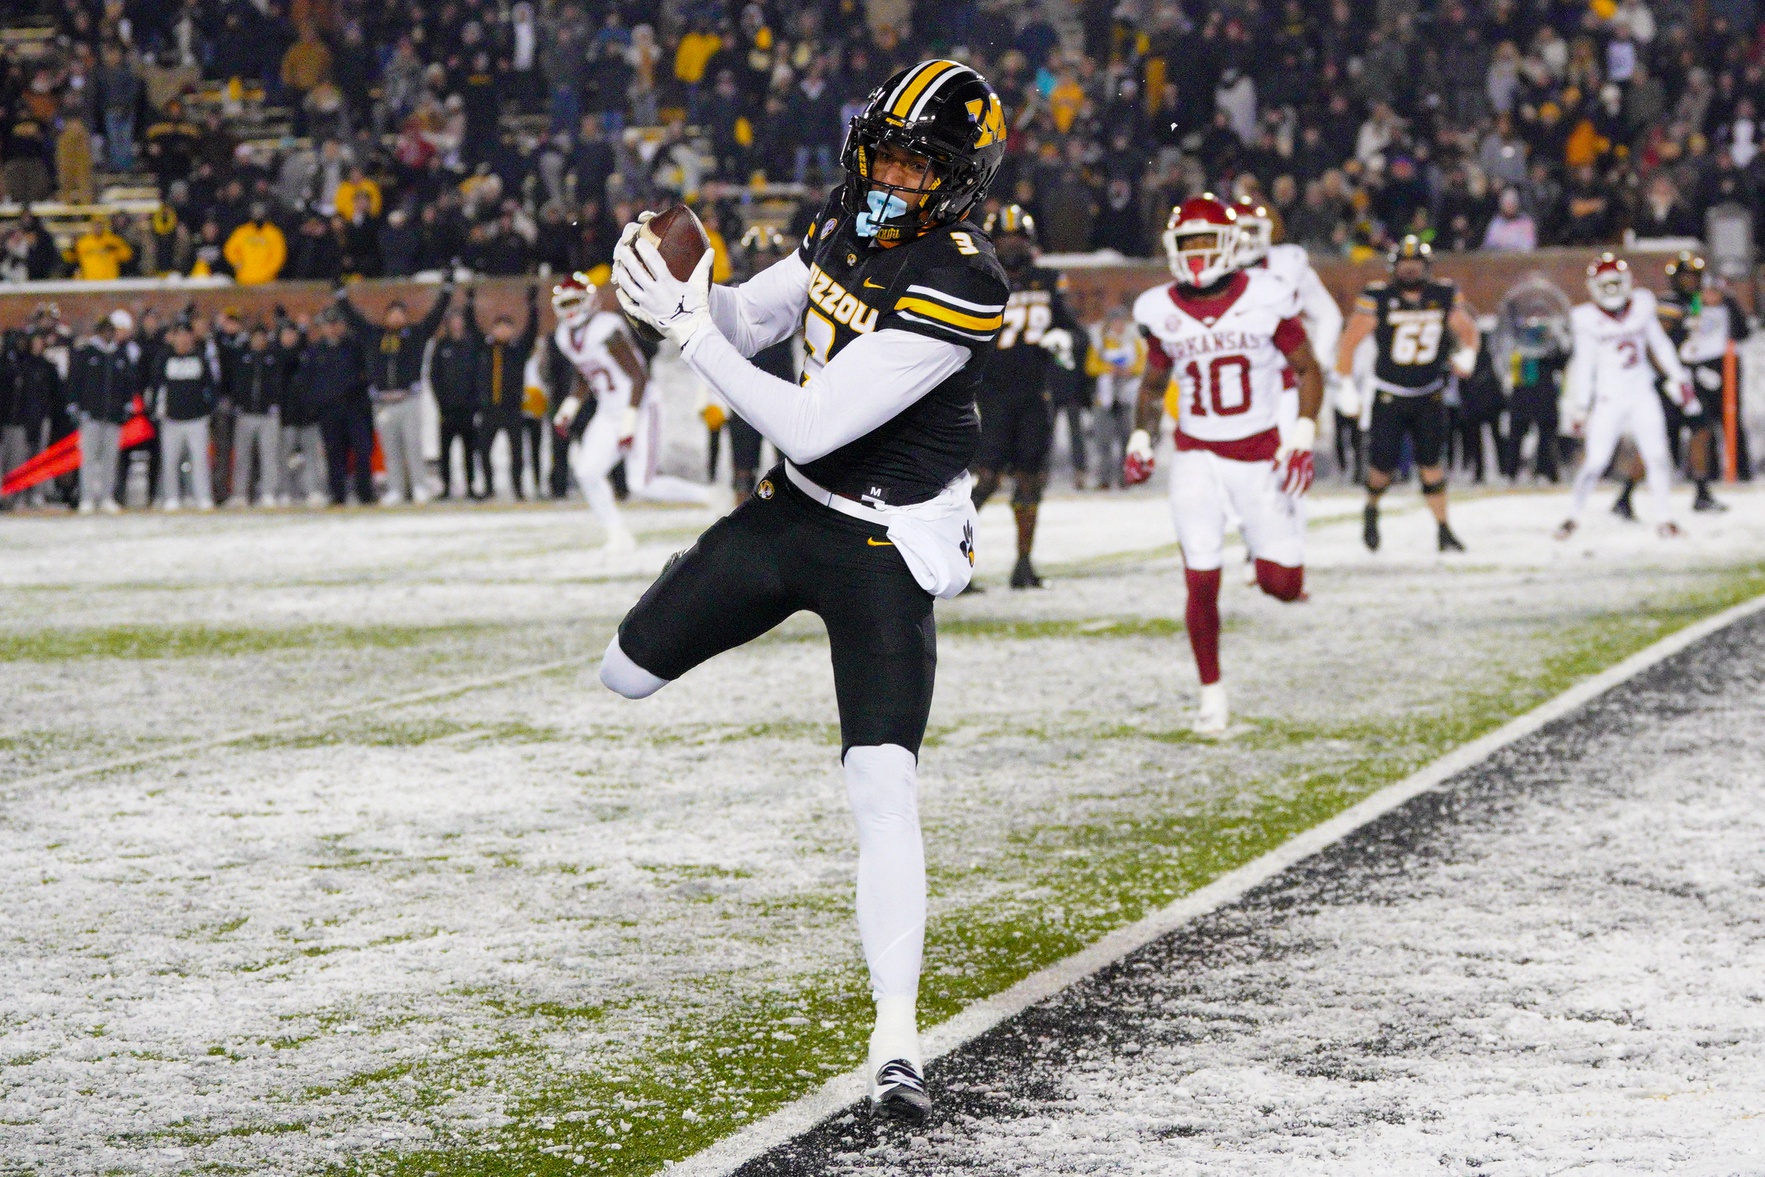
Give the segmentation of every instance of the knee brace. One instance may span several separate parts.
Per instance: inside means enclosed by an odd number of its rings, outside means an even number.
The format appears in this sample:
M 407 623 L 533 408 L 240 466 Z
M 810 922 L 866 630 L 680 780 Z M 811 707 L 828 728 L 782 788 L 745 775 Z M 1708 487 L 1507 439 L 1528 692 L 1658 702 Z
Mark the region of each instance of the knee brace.
M 1047 473 L 1020 473 L 1013 476 L 1013 489 L 1012 504 L 1014 508 L 1033 507 L 1038 505 L 1042 498 L 1047 481 Z
M 615 636 L 605 651 L 598 675 L 604 686 L 628 699 L 641 699 L 653 694 L 668 684 L 668 680 L 660 678 L 639 666 L 626 655 Z
M 1441 480 L 1431 483 L 1424 480 L 1420 484 L 1421 490 L 1424 495 L 1434 495 L 1444 493 L 1447 488 L 1447 481 L 1443 477 Z

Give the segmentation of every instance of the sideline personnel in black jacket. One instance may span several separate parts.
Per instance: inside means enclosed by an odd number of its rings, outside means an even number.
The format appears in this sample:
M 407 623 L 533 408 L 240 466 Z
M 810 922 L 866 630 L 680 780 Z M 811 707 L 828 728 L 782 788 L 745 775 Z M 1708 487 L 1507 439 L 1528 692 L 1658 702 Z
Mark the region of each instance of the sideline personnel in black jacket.
M 478 428 L 477 364 L 484 340 L 475 314 L 475 289 L 466 289 L 463 309 L 450 312 L 430 351 L 429 382 L 437 403 L 440 421 L 440 451 L 441 499 L 452 497 L 452 453 L 456 438 L 464 448 L 464 481 L 461 492 L 468 498 L 482 497 L 474 488 L 474 470 L 480 467 L 480 446 Z M 487 496 L 489 481 L 488 467 L 479 483 Z
M 477 384 L 482 420 L 480 433 L 482 461 L 489 493 L 490 449 L 499 431 L 508 434 L 511 480 L 515 499 L 525 499 L 522 487 L 524 434 L 525 367 L 534 350 L 538 332 L 537 286 L 531 284 L 527 290 L 527 322 L 520 336 L 516 338 L 513 319 L 507 314 L 496 317 L 477 363 Z M 537 481 L 539 456 L 535 437 L 534 467 Z
M 331 505 L 345 506 L 352 472 L 358 504 L 374 503 L 371 467 L 373 433 L 362 352 L 356 341 L 349 336 L 341 316 L 329 311 L 320 317 L 315 335 L 302 356 L 296 382 L 317 411 L 326 454 Z
M 191 494 L 199 511 L 213 508 L 209 445 L 211 418 L 218 400 L 217 382 L 208 357 L 197 349 L 192 327 L 180 320 L 167 335 L 171 350 L 160 361 L 147 391 L 160 427 L 162 508 L 171 512 L 180 509 L 180 474 L 183 461 L 189 461 Z
M 442 319 L 452 295 L 452 284 L 445 284 L 423 320 L 410 325 L 403 302 L 395 299 L 388 304 L 381 326 L 371 325 L 340 290 L 336 307 L 346 318 L 366 358 L 369 394 L 374 408 L 374 423 L 378 427 L 387 480 L 385 503 L 403 502 L 407 495 L 414 504 L 429 499 L 428 471 L 422 450 L 421 380 L 425 352 Z
M 113 494 L 117 474 L 118 442 L 121 428 L 138 388 L 137 369 L 126 348 L 118 342 L 115 324 L 108 316 L 99 320 L 93 339 L 73 352 L 69 364 L 70 399 L 80 407 L 81 493 L 79 510 L 85 514 L 101 508 L 112 513 L 119 509 Z

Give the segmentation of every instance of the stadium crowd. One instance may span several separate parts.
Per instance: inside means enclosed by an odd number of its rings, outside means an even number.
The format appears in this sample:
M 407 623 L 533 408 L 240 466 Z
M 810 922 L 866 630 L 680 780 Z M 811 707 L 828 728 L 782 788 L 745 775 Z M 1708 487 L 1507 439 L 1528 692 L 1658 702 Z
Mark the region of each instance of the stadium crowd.
M 1314 249 L 1356 253 L 1412 231 L 1446 249 L 1512 249 L 1701 234 L 1704 212 L 1723 200 L 1755 204 L 1765 69 L 1751 0 L 1447 0 L 1443 2 L 1319 0 L 1082 0 L 1024 5 L 982 0 L 776 0 L 770 3 L 358 0 L 58 0 L 50 52 L 0 59 L 0 172 L 10 201 L 90 200 L 96 174 L 150 169 L 166 200 L 158 214 L 96 221 L 63 251 L 30 215 L 12 222 L 0 254 L 0 277 L 230 272 L 239 282 L 407 274 L 461 263 L 477 273 L 566 272 L 605 263 L 626 211 L 684 195 L 731 199 L 752 179 L 807 185 L 805 207 L 836 178 L 843 122 L 872 85 L 909 60 L 949 52 L 976 64 L 1002 93 L 1011 125 L 1008 162 L 992 194 L 1037 212 L 1049 250 L 1151 255 L 1164 214 L 1184 194 L 1255 184 L 1283 217 L 1288 238 Z M 296 138 L 242 141 L 236 116 L 260 89 L 266 104 L 291 111 Z

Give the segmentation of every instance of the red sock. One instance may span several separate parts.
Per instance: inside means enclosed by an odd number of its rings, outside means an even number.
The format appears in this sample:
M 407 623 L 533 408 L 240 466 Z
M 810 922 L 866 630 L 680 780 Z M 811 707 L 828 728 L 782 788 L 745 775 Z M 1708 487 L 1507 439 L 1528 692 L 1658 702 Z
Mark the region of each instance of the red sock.
M 1221 584 L 1221 570 L 1185 570 L 1188 593 L 1185 617 L 1188 634 L 1202 685 L 1210 685 L 1220 680 L 1219 653 L 1220 616 L 1218 604 Z
M 1285 602 L 1290 602 L 1300 599 L 1304 594 L 1304 568 L 1284 566 L 1258 558 L 1255 562 L 1258 584 L 1266 594 Z

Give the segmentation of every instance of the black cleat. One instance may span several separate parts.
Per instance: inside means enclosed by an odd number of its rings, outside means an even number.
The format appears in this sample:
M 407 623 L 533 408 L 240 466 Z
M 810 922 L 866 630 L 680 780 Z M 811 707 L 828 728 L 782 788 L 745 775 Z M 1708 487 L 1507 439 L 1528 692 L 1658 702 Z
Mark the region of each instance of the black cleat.
M 1463 552 L 1467 549 L 1451 530 L 1448 524 L 1443 522 L 1438 525 L 1437 538 L 1438 550 L 1443 553 L 1450 552 Z
M 1037 574 L 1032 565 L 1028 555 L 1022 555 L 1018 557 L 1009 585 L 1014 589 L 1037 588 L 1044 587 L 1044 582 Z
M 1635 521 L 1635 514 L 1628 494 L 1615 501 L 1611 509 L 1613 514 L 1627 521 Z
M 1728 506 L 1714 498 L 1706 488 L 1700 488 L 1694 501 L 1692 509 L 1699 512 L 1724 512 L 1728 510 Z
M 982 585 L 975 579 L 971 577 L 970 581 L 958 595 L 976 595 L 984 593 L 986 591 Z
M 873 1081 L 870 1100 L 872 1113 L 880 1117 L 895 1119 L 914 1124 L 923 1123 L 931 1109 L 931 1101 L 923 1080 L 911 1063 L 904 1059 L 896 1059 L 880 1067 Z
M 1379 508 L 1373 505 L 1369 505 L 1364 508 L 1363 515 L 1363 540 L 1369 551 L 1376 551 L 1380 548 L 1381 538 L 1379 528 Z

